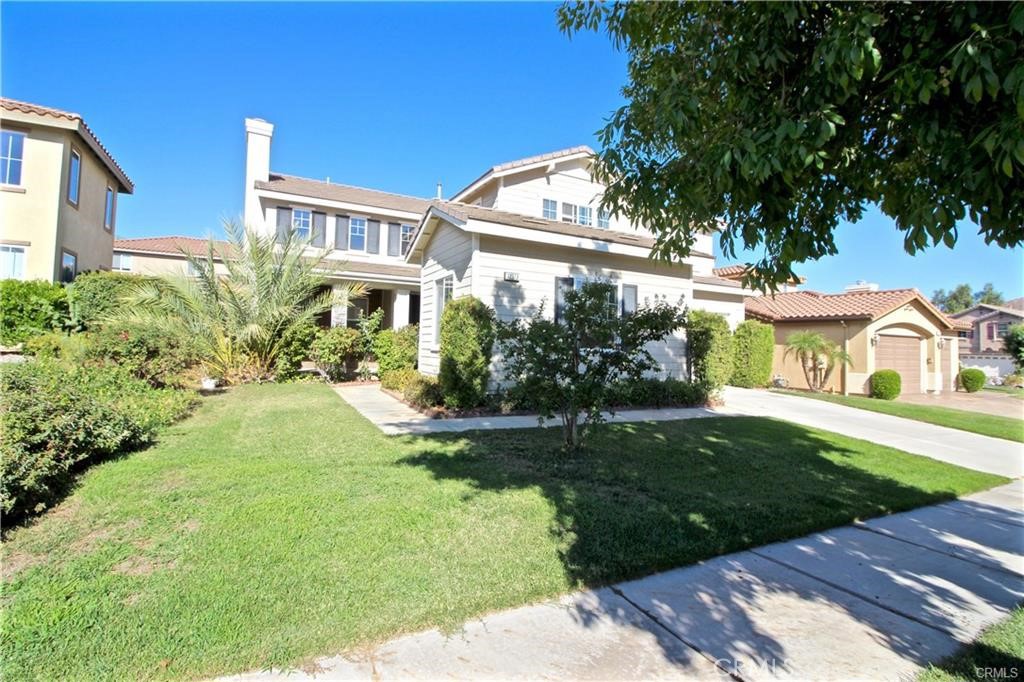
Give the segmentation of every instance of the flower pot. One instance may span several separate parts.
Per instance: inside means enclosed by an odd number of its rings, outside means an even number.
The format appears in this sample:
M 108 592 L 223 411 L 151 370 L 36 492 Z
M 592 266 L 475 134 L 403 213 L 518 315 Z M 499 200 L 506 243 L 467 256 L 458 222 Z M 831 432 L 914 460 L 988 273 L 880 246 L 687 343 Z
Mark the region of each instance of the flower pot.
M 218 386 L 218 379 L 214 378 L 206 377 L 201 380 L 201 386 L 203 390 L 209 391 L 216 390 Z

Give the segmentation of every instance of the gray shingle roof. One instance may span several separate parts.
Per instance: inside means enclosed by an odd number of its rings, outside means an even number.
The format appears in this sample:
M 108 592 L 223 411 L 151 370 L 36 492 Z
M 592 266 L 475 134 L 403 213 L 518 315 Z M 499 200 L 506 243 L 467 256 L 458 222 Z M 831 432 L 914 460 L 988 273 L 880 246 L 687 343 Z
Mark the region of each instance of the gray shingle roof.
M 430 204 L 430 200 L 365 188 L 322 181 L 276 173 L 271 173 L 268 181 L 257 181 L 254 186 L 258 189 L 293 194 L 311 198 L 367 205 L 373 207 L 416 213 L 423 213 Z

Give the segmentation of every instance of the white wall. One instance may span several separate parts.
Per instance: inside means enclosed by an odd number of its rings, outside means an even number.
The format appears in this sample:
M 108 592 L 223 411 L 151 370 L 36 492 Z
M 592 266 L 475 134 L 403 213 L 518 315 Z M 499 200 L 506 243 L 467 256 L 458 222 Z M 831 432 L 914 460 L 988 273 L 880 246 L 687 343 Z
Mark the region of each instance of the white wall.
M 420 285 L 421 296 L 419 348 L 419 370 L 425 374 L 437 374 L 439 370 L 436 309 L 438 281 L 451 274 L 454 280 L 454 298 L 471 294 L 474 259 L 474 237 L 467 233 L 446 223 L 441 223 L 429 241 L 423 254 Z

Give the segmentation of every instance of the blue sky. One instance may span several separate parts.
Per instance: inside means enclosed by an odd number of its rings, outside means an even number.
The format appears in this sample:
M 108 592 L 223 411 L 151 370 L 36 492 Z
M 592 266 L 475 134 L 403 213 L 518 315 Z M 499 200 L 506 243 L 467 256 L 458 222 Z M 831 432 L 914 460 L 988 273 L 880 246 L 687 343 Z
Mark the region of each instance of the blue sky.
M 271 164 L 276 171 L 430 197 L 440 180 L 448 196 L 495 163 L 582 143 L 595 145 L 594 133 L 621 100 L 626 61 L 603 36 L 588 34 L 568 39 L 557 31 L 553 4 L 530 3 L 508 4 L 28 4 L 6 2 L 0 5 L 0 90 L 4 96 L 81 112 L 137 185 L 135 195 L 121 198 L 117 230 L 120 236 L 171 234 L 205 235 L 219 230 L 220 219 L 241 213 L 245 116 L 263 117 L 276 125 Z M 984 245 L 967 224 L 954 251 L 941 247 L 912 258 L 903 253 L 900 236 L 891 220 L 872 209 L 857 225 L 843 225 L 838 232 L 840 255 L 798 267 L 811 288 L 832 292 L 859 278 L 888 287 L 915 286 L 927 292 L 966 281 L 978 288 L 990 281 L 1010 297 L 1024 295 L 1024 250 L 1007 251 Z

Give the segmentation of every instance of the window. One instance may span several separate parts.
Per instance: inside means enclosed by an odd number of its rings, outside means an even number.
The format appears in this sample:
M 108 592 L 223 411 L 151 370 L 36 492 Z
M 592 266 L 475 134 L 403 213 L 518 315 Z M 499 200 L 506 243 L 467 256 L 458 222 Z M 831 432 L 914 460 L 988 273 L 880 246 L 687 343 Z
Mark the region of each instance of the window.
M 79 204 L 81 165 L 81 156 L 79 152 L 73 149 L 71 152 L 68 177 L 67 198 L 70 203 L 76 206 Z
M 20 185 L 25 134 L 17 132 L 4 130 L 0 132 L 0 184 Z
M 1008 333 L 1009 324 L 1006 322 L 999 322 L 997 328 L 997 337 L 1002 338 L 1006 337 Z
M 622 285 L 621 315 L 628 315 L 636 312 L 638 305 L 638 289 L 636 285 L 628 285 Z
M 562 202 L 562 222 L 571 223 L 576 223 L 578 218 L 577 209 L 576 205 Z
M 114 204 L 116 195 L 113 189 L 109 185 L 106 189 L 104 226 L 106 230 L 111 231 L 114 226 Z
M 550 199 L 543 199 L 543 212 L 542 214 L 543 218 L 550 220 L 558 220 L 557 209 L 557 201 Z
M 66 251 L 62 251 L 61 270 L 61 282 L 68 283 L 74 280 L 77 274 L 77 256 L 73 253 Z
M 292 224 L 291 226 L 296 238 L 303 240 L 308 240 L 311 232 L 311 224 L 312 220 L 311 211 L 304 209 L 292 209 Z
M 132 268 L 132 254 L 114 252 L 113 254 L 112 267 L 112 271 L 131 272 Z
M 359 329 L 359 319 L 369 316 L 369 299 L 363 296 L 362 298 L 352 299 L 349 304 L 347 312 L 346 322 L 346 326 L 353 329 Z
M 580 206 L 578 209 L 578 218 L 579 224 L 583 225 L 588 226 L 592 225 L 592 208 L 585 206 Z
M 598 214 L 597 223 L 597 227 L 606 229 L 610 227 L 610 212 L 604 209 L 599 209 Z
M 0 245 L 0 279 L 23 279 L 24 273 L 25 251 L 25 247 L 9 245 Z
M 572 277 L 563 277 L 555 279 L 555 295 L 554 318 L 555 322 L 560 322 L 563 318 L 566 299 L 566 292 L 581 289 L 585 283 L 600 283 L 609 285 L 607 306 L 606 311 L 609 317 L 614 317 L 619 315 L 618 287 L 616 283 L 603 278 L 594 278 L 576 276 Z M 632 286 L 634 298 L 633 303 L 634 312 L 636 307 L 635 299 L 636 287 Z
M 448 275 L 435 281 L 436 295 L 436 308 L 434 329 L 435 333 L 435 341 L 439 343 L 440 337 L 440 321 L 445 305 L 453 298 L 454 284 L 454 279 L 452 275 Z
M 406 224 L 401 225 L 401 253 L 403 256 L 407 254 L 412 242 L 415 231 L 414 226 Z
M 364 218 L 358 218 L 354 217 L 350 218 L 349 237 L 349 249 L 356 251 L 366 251 L 366 236 L 367 220 Z

